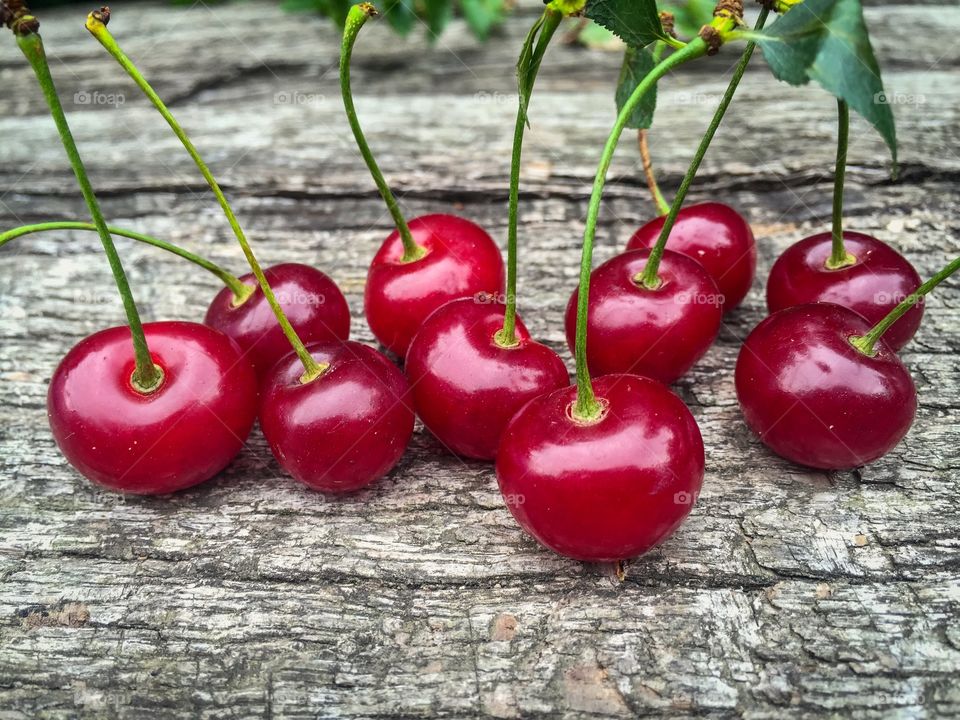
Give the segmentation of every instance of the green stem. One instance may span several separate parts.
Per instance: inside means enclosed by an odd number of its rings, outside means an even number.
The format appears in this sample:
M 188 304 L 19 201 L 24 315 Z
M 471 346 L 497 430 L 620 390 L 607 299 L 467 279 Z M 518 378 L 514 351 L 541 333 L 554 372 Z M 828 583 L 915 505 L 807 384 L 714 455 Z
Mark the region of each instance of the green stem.
M 844 100 L 838 98 L 838 135 L 832 210 L 832 252 L 826 263 L 827 269 L 834 270 L 854 264 L 857 260 L 845 250 L 843 238 L 843 207 L 844 187 L 849 137 L 849 107 Z
M 306 348 L 284 313 L 269 284 L 232 209 L 217 182 L 190 139 L 163 102 L 132 62 L 123 52 L 107 29 L 102 14 L 94 11 L 88 16 L 86 27 L 118 62 L 162 115 L 194 161 L 216 197 L 237 239 L 265 297 L 272 309 L 285 335 L 304 366 L 301 382 L 306 383 L 318 378 L 326 368 L 315 360 Z
M 601 416 L 602 408 L 594 393 L 587 364 L 586 351 L 587 319 L 593 245 L 605 181 L 619 139 L 635 107 L 660 78 L 672 69 L 686 62 L 707 54 L 707 44 L 698 37 L 660 62 L 644 77 L 620 111 L 603 150 L 595 179 L 586 217 L 580 272 L 575 349 L 577 378 L 577 396 L 573 411 L 574 419 L 583 422 L 593 422 Z
M 400 262 L 412 262 L 423 257 L 427 252 L 425 248 L 416 243 L 397 201 L 385 179 L 370 149 L 358 120 L 352 96 L 350 73 L 350 65 L 353 48 L 360 30 L 370 17 L 378 14 L 375 8 L 369 2 L 352 6 L 345 21 L 340 58 L 340 82 L 343 101 L 348 120 L 360 152 L 394 221 L 404 247 L 404 252 Z
M 68 124 L 49 69 L 42 40 L 39 34 L 32 32 L 17 36 L 18 44 L 36 74 L 65 150 L 100 238 L 122 300 L 134 347 L 135 369 L 130 382 L 136 390 L 145 394 L 157 391 L 163 380 L 163 372 L 152 360 L 137 307 L 118 253 L 114 244 Z
M 216 264 L 181 247 L 154 237 L 109 225 L 107 229 L 110 234 L 135 240 L 164 250 L 191 262 L 215 275 L 231 290 L 234 296 L 234 305 L 240 305 L 255 292 L 252 287 L 242 282 L 235 276 Z M 97 227 L 89 223 L 64 221 L 27 225 L 22 226 L 0 233 L 0 248 L 10 241 L 20 237 L 40 232 L 66 230 L 97 231 Z
M 727 88 L 699 145 L 692 161 L 682 181 L 662 227 L 657 243 L 652 249 L 643 270 L 634 280 L 649 289 L 659 288 L 660 282 L 658 274 L 659 266 L 669 235 L 705 155 L 734 96 L 749 63 L 756 46 L 755 42 L 748 42 L 736 67 Z M 762 29 L 770 12 L 765 6 L 761 10 L 755 25 L 757 31 Z
M 495 340 L 502 347 L 515 347 L 518 343 L 515 330 L 517 299 L 517 251 L 519 190 L 523 139 L 527 123 L 526 110 L 544 54 L 563 17 L 561 12 L 548 6 L 528 35 L 521 56 L 521 62 L 529 57 L 529 65 L 524 76 L 526 84 L 520 91 L 513 141 L 509 195 L 508 226 L 507 290 L 503 328 L 496 333 Z M 533 43 L 539 29 L 535 49 Z
M 669 214 L 670 206 L 665 199 L 656 180 L 649 149 L 648 136 L 648 131 L 642 128 L 638 130 L 638 144 L 643 166 L 645 178 L 657 211 L 661 216 Z
M 854 347 L 865 355 L 872 356 L 876 354 L 875 345 L 886 331 L 910 309 L 915 304 L 941 283 L 960 269 L 960 257 L 957 257 L 942 270 L 921 285 L 888 313 L 885 317 L 863 336 L 855 336 L 850 338 L 850 342 Z

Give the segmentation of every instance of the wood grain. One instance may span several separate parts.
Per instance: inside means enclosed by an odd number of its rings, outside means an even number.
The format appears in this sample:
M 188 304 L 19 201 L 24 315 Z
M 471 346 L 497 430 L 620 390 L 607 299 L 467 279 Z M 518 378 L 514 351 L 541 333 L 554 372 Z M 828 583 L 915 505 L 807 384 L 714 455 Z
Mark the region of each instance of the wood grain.
M 629 565 L 622 584 L 609 568 L 565 561 L 525 537 L 502 504 L 490 466 L 451 458 L 421 429 L 397 470 L 374 488 L 347 499 L 323 498 L 283 476 L 258 433 L 231 468 L 206 485 L 168 498 L 125 498 L 97 492 L 68 467 L 52 442 L 44 412 L 46 384 L 59 358 L 78 339 L 123 318 L 94 234 L 52 234 L 21 239 L 2 250 L 0 281 L 0 719 L 120 718 L 709 717 L 943 717 L 960 715 L 960 292 L 949 282 L 930 300 L 924 326 L 902 355 L 916 378 L 921 406 L 911 434 L 891 455 L 859 471 L 824 474 L 794 466 L 767 452 L 745 428 L 736 405 L 731 372 L 741 340 L 764 315 L 763 280 L 779 251 L 829 223 L 834 102 L 818 89 L 779 86 L 758 62 L 749 74 L 694 188 L 692 201 L 718 197 L 742 210 L 755 228 L 761 254 L 758 280 L 743 307 L 730 316 L 715 347 L 675 388 L 701 424 L 709 458 L 704 491 L 688 522 L 659 549 Z M 335 84 L 337 36 L 324 22 L 255 2 L 175 10 L 148 3 L 119 6 L 110 29 L 174 107 L 228 191 L 264 262 L 309 261 L 331 274 L 349 296 L 355 339 L 373 340 L 360 314 L 365 267 L 390 224 L 351 142 Z M 512 68 L 532 3 L 486 46 L 476 45 L 459 22 L 432 47 L 421 38 L 399 41 L 377 26 L 361 39 L 354 78 L 358 109 L 373 145 L 408 214 L 454 209 L 505 239 L 507 170 L 514 104 Z M 927 276 L 958 253 L 960 156 L 960 13 L 954 4 L 869 6 L 867 13 L 898 121 L 904 172 L 893 184 L 882 142 L 861 120 L 854 123 L 847 199 L 849 225 L 893 243 Z M 111 222 L 171 239 L 241 272 L 242 258 L 219 211 L 172 135 L 82 27 L 84 8 L 46 13 L 43 31 L 75 133 Z M 575 282 L 585 207 L 599 151 L 612 120 L 612 88 L 619 56 L 558 46 L 551 51 L 532 108 L 521 207 L 522 312 L 531 331 L 565 355 L 561 314 Z M 7 40 L 0 46 L 0 226 L 85 216 L 81 201 L 25 63 Z M 736 58 L 729 51 L 665 82 L 651 142 L 666 191 L 674 189 Z M 145 317 L 200 319 L 217 282 L 161 253 L 120 241 Z M 626 137 L 614 163 L 599 230 L 598 263 L 614 254 L 651 211 L 633 143 Z M 942 42 L 903 42 L 902 35 L 945 37 Z

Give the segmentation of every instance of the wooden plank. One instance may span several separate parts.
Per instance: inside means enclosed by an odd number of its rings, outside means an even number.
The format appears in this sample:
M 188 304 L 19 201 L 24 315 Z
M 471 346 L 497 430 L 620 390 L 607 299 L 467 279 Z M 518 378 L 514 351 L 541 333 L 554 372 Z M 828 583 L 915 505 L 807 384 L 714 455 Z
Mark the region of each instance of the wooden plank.
M 325 499 L 284 477 L 259 434 L 222 477 L 171 498 L 124 499 L 94 491 L 67 466 L 52 443 L 44 412 L 46 382 L 72 342 L 123 317 L 92 234 L 31 236 L 3 249 L 0 272 L 0 718 L 303 718 L 741 716 L 752 717 L 934 717 L 960 714 L 956 669 L 960 666 L 959 382 L 960 298 L 954 282 L 933 296 L 921 333 L 904 352 L 922 399 L 917 421 L 908 438 L 889 456 L 859 471 L 827 474 L 803 470 L 769 454 L 739 419 L 730 372 L 742 338 L 763 316 L 763 279 L 779 251 L 828 223 L 834 123 L 831 100 L 818 90 L 780 87 L 758 69 L 749 76 L 695 187 L 693 200 L 722 197 L 750 218 L 761 248 L 759 277 L 743 308 L 730 316 L 714 349 L 675 387 L 702 427 L 710 463 L 702 497 L 689 520 L 663 547 L 631 564 L 623 584 L 607 568 L 563 561 L 524 537 L 503 507 L 490 466 L 451 458 L 421 429 L 398 469 L 381 484 L 350 499 Z M 264 262 L 305 260 L 331 273 L 349 297 L 355 339 L 372 341 L 360 312 L 365 267 L 390 224 L 350 143 L 332 76 L 334 35 L 318 21 L 286 17 L 262 2 L 178 11 L 151 4 L 121 8 L 117 36 L 136 28 L 131 54 L 163 48 L 143 64 L 166 92 L 183 97 L 178 113 L 225 183 Z M 513 114 L 511 67 L 522 28 L 511 23 L 502 37 L 477 48 L 459 26 L 446 38 L 474 74 L 437 49 L 369 37 L 355 82 L 363 121 L 408 213 L 455 209 L 505 237 L 505 181 Z M 889 88 L 915 100 L 896 105 L 905 171 L 899 183 L 888 182 L 886 153 L 871 129 L 855 124 L 847 205 L 850 225 L 890 241 L 927 275 L 958 253 L 957 58 L 954 47 L 932 68 L 935 48 L 901 49 L 900 33 L 960 26 L 956 7 L 900 5 L 869 9 Z M 64 63 L 55 68 L 65 98 L 82 89 L 125 93 L 123 106 L 75 105 L 70 117 L 111 220 L 185 244 L 239 271 L 242 261 L 224 221 L 176 142 L 81 29 L 75 10 L 48 13 L 44 33 Z M 524 175 L 522 309 L 531 331 L 570 358 L 563 344 L 562 312 L 575 282 L 583 213 L 599 150 L 611 122 L 609 86 L 617 58 L 557 47 L 536 100 Z M 66 164 L 20 61 L 7 43 L 0 58 L 0 224 L 84 216 Z M 725 79 L 707 66 L 672 78 L 662 95 L 654 150 L 668 189 L 676 183 Z M 172 257 L 122 241 L 126 263 L 147 317 L 199 319 L 217 285 Z M 631 143 L 624 140 L 604 206 L 597 262 L 615 253 L 650 212 Z M 214 37 L 196 51 L 188 48 L 205 21 Z M 257 39 L 253 26 L 259 16 L 279 31 Z M 277 103 L 278 92 L 303 93 L 305 101 Z M 254 69 L 257 55 L 277 74 Z

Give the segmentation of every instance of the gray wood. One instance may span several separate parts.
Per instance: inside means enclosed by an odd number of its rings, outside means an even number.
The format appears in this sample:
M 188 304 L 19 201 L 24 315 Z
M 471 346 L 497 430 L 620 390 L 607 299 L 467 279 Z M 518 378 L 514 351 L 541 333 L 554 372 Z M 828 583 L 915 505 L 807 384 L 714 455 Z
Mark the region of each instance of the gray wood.
M 917 422 L 891 455 L 856 472 L 818 473 L 794 466 L 768 453 L 747 431 L 737 409 L 731 373 L 741 338 L 764 316 L 763 279 L 780 250 L 828 224 L 834 127 L 833 100 L 815 88 L 794 89 L 776 84 L 757 61 L 715 142 L 691 199 L 723 198 L 747 214 L 761 249 L 759 277 L 743 308 L 731 314 L 714 349 L 675 388 L 701 423 L 709 458 L 703 494 L 686 524 L 659 549 L 628 565 L 623 583 L 608 568 L 565 561 L 525 538 L 502 504 L 490 466 L 451 458 L 422 430 L 398 468 L 376 487 L 346 500 L 320 497 L 284 477 L 258 433 L 222 477 L 171 498 L 124 498 L 97 492 L 68 467 L 55 448 L 44 415 L 45 383 L 71 343 L 123 318 L 93 234 L 35 235 L 3 249 L 0 277 L 0 719 L 99 717 L 109 718 L 708 717 L 943 717 L 960 714 L 960 432 L 960 297 L 954 281 L 932 297 L 921 332 L 903 353 L 921 393 Z M 354 313 L 354 338 L 372 340 L 360 313 L 365 267 L 390 223 L 350 142 L 335 83 L 337 35 L 314 17 L 284 15 L 266 2 L 174 10 L 139 3 L 117 8 L 113 32 L 166 96 L 221 178 L 264 261 L 306 260 L 329 272 L 346 292 Z M 354 82 L 362 121 L 408 213 L 455 209 L 505 237 L 505 186 L 514 103 L 511 67 L 535 3 L 487 45 L 476 46 L 459 22 L 431 49 L 420 37 L 400 42 L 375 26 L 361 39 Z M 850 225 L 894 244 L 927 276 L 958 252 L 960 11 L 945 3 L 871 6 L 867 12 L 895 106 L 902 145 L 903 178 L 891 184 L 883 144 L 861 120 L 854 123 L 847 205 Z M 43 31 L 73 127 L 111 221 L 176 241 L 240 271 L 242 260 L 223 218 L 165 125 L 82 28 L 82 8 L 46 13 Z M 530 330 L 563 353 L 562 313 L 576 276 L 584 208 L 600 148 L 612 121 L 611 88 L 619 57 L 558 46 L 550 54 L 532 111 L 522 201 L 522 308 Z M 24 63 L 8 39 L 0 47 L 0 226 L 85 216 L 67 165 Z M 666 189 L 675 186 L 736 55 L 729 51 L 665 83 L 652 142 Z M 121 242 L 145 317 L 199 319 L 216 281 L 157 251 Z M 610 175 L 596 261 L 612 256 L 650 211 L 632 142 L 626 137 Z M 123 106 L 71 102 L 80 91 L 124 94 Z M 904 43 L 912 33 L 945 39 Z

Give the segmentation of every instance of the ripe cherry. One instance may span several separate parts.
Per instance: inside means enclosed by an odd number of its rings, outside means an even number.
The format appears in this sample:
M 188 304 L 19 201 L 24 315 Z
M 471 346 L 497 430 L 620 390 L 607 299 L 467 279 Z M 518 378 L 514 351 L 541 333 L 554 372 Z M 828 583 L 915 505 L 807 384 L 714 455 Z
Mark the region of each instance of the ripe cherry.
M 390 471 L 401 458 L 413 432 L 414 418 L 407 379 L 385 356 L 368 346 L 351 341 L 339 343 L 308 345 L 307 349 L 317 362 L 326 367 L 319 377 L 305 384 L 300 381 L 304 369 L 297 355 L 291 354 L 276 364 L 264 380 L 260 416 L 261 428 L 279 464 L 296 479 L 317 490 L 333 493 L 353 491 L 369 485 Z
M 856 232 L 843 231 L 843 241 L 847 252 L 857 260 L 854 264 L 832 270 L 825 265 L 831 253 L 832 237 L 829 231 L 808 237 L 788 248 L 775 262 L 767 283 L 767 305 L 771 313 L 796 305 L 818 302 L 835 303 L 851 309 L 875 324 L 922 282 L 919 275 L 908 261 L 887 244 L 871 236 Z M 900 350 L 916 333 L 923 315 L 923 303 L 916 303 L 883 337 L 893 350 Z
M 365 312 L 370 328 L 380 343 L 401 357 L 405 355 L 414 336 L 425 320 L 432 312 L 451 300 L 483 294 L 501 294 L 504 286 L 504 267 L 502 257 L 494 241 L 482 228 L 464 218 L 443 214 L 434 214 L 411 219 L 408 224 L 414 240 L 426 253 L 419 259 L 403 262 L 404 246 L 398 230 L 389 235 L 372 261 L 368 274 L 364 300 Z
M 736 210 L 722 203 L 708 202 L 685 207 L 680 210 L 667 242 L 667 247 L 673 251 L 689 257 L 700 263 L 713 279 L 723 297 L 723 312 L 728 311 L 740 304 L 750 289 L 756 270 L 756 245 L 750 225 Z M 667 216 L 662 216 L 652 220 L 637 230 L 628 243 L 627 250 L 650 249 L 656 244 Z
M 722 315 L 722 299 L 714 281 L 701 265 L 687 256 L 665 250 L 659 268 L 660 286 L 655 290 L 647 289 L 637 278 L 644 268 L 650 252 L 646 249 L 622 253 L 595 269 L 591 274 L 587 334 L 587 358 L 591 376 L 618 373 L 629 373 L 643 375 L 668 384 L 681 377 L 707 350 L 719 332 Z M 578 290 L 569 301 L 566 316 L 566 335 L 571 351 L 575 346 Z
M 503 326 L 505 311 L 503 304 L 462 298 L 448 303 L 430 315 L 414 339 L 407 353 L 405 369 L 412 386 L 416 411 L 428 429 L 452 452 L 471 458 L 494 459 L 504 427 L 517 410 L 532 398 L 569 385 L 569 376 L 563 361 L 553 350 L 532 340 L 526 328 L 518 319 L 516 325 L 517 344 L 507 348 L 497 342 L 496 336 Z
M 821 469 L 848 469 L 866 464 L 889 452 L 909 431 L 917 406 L 916 391 L 909 372 L 884 338 L 875 345 L 875 356 L 866 355 L 852 345 L 849 338 L 866 334 L 873 324 L 850 309 L 828 302 L 795 306 L 776 312 L 759 324 L 745 340 L 736 365 L 736 390 L 747 423 L 760 440 L 778 454 L 797 463 Z
M 182 322 L 155 322 L 143 326 L 153 359 L 164 375 L 159 388 L 145 395 L 134 388 L 131 377 L 136 366 L 128 327 L 115 327 L 95 333 L 73 347 L 55 370 L 48 392 L 48 414 L 53 436 L 67 460 L 89 480 L 114 490 L 145 495 L 169 493 L 201 483 L 223 470 L 240 451 L 257 415 L 257 388 L 254 374 L 235 342 L 222 333 L 201 324 Z
M 264 273 L 289 321 L 305 343 L 343 341 L 349 339 L 350 325 L 350 312 L 344 296 L 333 280 L 319 270 L 303 264 L 287 263 L 265 269 Z M 233 338 L 244 352 L 261 380 L 276 362 L 292 350 L 274 313 L 257 283 L 255 276 L 251 273 L 240 278 L 242 282 L 255 288 L 253 294 L 239 305 L 234 305 L 234 294 L 226 287 L 217 295 L 209 306 L 204 322 Z
M 662 384 L 634 375 L 607 375 L 594 381 L 595 395 L 604 407 L 599 419 L 583 424 L 572 416 L 577 389 L 571 386 L 536 398 L 524 406 L 509 423 L 501 439 L 496 466 L 499 486 L 508 507 L 521 526 L 541 543 L 564 556 L 587 561 L 613 561 L 638 556 L 668 537 L 687 515 L 700 490 L 704 471 L 704 450 L 698 426 L 687 407 Z

